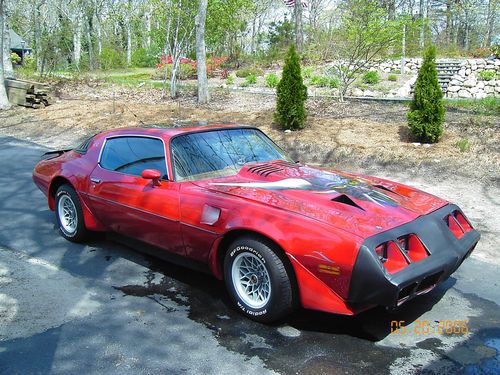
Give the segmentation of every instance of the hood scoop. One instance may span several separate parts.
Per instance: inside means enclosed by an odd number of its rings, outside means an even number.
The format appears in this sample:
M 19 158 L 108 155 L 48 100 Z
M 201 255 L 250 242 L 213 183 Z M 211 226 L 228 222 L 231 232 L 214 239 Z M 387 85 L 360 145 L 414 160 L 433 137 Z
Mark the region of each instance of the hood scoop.
M 402 195 L 382 185 L 374 185 L 372 186 L 378 189 L 386 191 L 400 196 Z
M 289 168 L 298 168 L 298 166 L 294 164 L 283 161 L 278 162 L 261 164 L 250 167 L 246 170 L 249 172 L 261 176 L 266 177 L 274 173 L 277 173 L 285 170 Z
M 344 194 L 342 194 L 330 200 L 339 203 L 341 203 L 347 205 L 360 209 L 360 210 L 365 211 L 362 207 L 357 204 L 350 198 L 346 195 Z

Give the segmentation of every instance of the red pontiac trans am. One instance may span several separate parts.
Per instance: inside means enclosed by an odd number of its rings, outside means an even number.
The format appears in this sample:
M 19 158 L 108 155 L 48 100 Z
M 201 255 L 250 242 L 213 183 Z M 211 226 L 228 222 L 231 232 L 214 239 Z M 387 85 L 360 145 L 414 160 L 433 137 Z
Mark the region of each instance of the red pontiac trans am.
M 138 240 L 160 257 L 201 267 L 224 281 L 235 305 L 248 317 L 263 322 L 270 322 L 281 318 L 298 306 L 333 313 L 351 315 L 375 306 L 396 307 L 417 296 L 428 292 L 455 271 L 474 249 L 480 236 L 458 206 L 414 188 L 379 178 L 344 172 L 323 170 L 294 162 L 261 131 L 253 127 L 220 124 L 209 126 L 183 128 L 154 126 L 107 131 L 91 137 L 76 149 L 47 153 L 34 169 L 33 180 L 47 197 L 49 208 L 55 212 L 61 235 L 71 241 L 83 241 L 90 231 L 112 231 Z

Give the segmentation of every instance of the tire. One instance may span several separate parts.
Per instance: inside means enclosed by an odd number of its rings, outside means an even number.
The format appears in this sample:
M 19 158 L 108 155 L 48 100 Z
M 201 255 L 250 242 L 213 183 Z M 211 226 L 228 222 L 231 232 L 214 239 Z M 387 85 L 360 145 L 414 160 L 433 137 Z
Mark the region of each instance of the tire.
M 79 197 L 73 187 L 68 184 L 63 184 L 57 190 L 55 204 L 55 212 L 60 234 L 66 239 L 73 242 L 82 242 L 88 237 L 88 231 L 85 227 L 83 213 Z
M 280 319 L 292 312 L 294 305 L 291 279 L 284 262 L 273 249 L 273 244 L 263 239 L 251 236 L 245 236 L 236 240 L 229 246 L 224 259 L 224 275 L 228 291 L 232 300 L 242 313 L 253 320 L 265 323 L 271 323 Z

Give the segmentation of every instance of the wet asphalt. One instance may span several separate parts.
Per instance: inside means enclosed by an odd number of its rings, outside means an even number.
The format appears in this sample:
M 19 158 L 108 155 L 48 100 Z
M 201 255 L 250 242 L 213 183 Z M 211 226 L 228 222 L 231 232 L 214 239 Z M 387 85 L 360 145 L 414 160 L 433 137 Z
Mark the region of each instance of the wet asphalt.
M 127 242 L 96 235 L 85 245 L 68 243 L 58 235 L 53 213 L 49 211 L 44 197 L 31 182 L 31 170 L 45 150 L 34 144 L 7 137 L 0 138 L 0 374 L 51 374 L 94 373 L 127 374 L 186 373 L 219 374 L 223 373 L 344 374 L 382 373 L 401 374 L 415 373 L 438 374 L 500 374 L 500 267 L 471 258 L 451 277 L 427 295 L 417 298 L 396 312 L 374 309 L 353 318 L 301 310 L 279 323 L 269 326 L 256 323 L 241 316 L 231 305 L 223 284 L 210 276 L 146 256 L 126 246 Z M 404 329 L 391 334 L 392 321 L 403 322 Z M 438 333 L 438 326 L 448 321 L 448 332 Z M 452 330 L 451 325 L 462 328 Z

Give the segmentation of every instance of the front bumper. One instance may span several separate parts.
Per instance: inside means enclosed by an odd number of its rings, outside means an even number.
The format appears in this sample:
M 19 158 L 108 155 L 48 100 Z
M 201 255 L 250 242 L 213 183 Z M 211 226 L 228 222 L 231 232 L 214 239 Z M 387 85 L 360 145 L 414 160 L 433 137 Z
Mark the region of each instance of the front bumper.
M 472 252 L 480 238 L 479 231 L 473 230 L 465 233 L 461 238 L 457 238 L 450 230 L 444 219 L 455 210 L 461 211 L 457 205 L 449 204 L 431 213 L 406 224 L 376 235 L 365 240 L 360 248 L 353 270 L 348 298 L 347 302 L 358 311 L 373 306 L 385 306 L 391 308 L 398 306 L 418 295 L 426 293 L 451 275 Z M 427 258 L 411 263 L 401 271 L 391 275 L 383 266 L 374 250 L 380 244 L 411 233 L 416 234 L 425 247 L 429 250 L 430 254 Z

